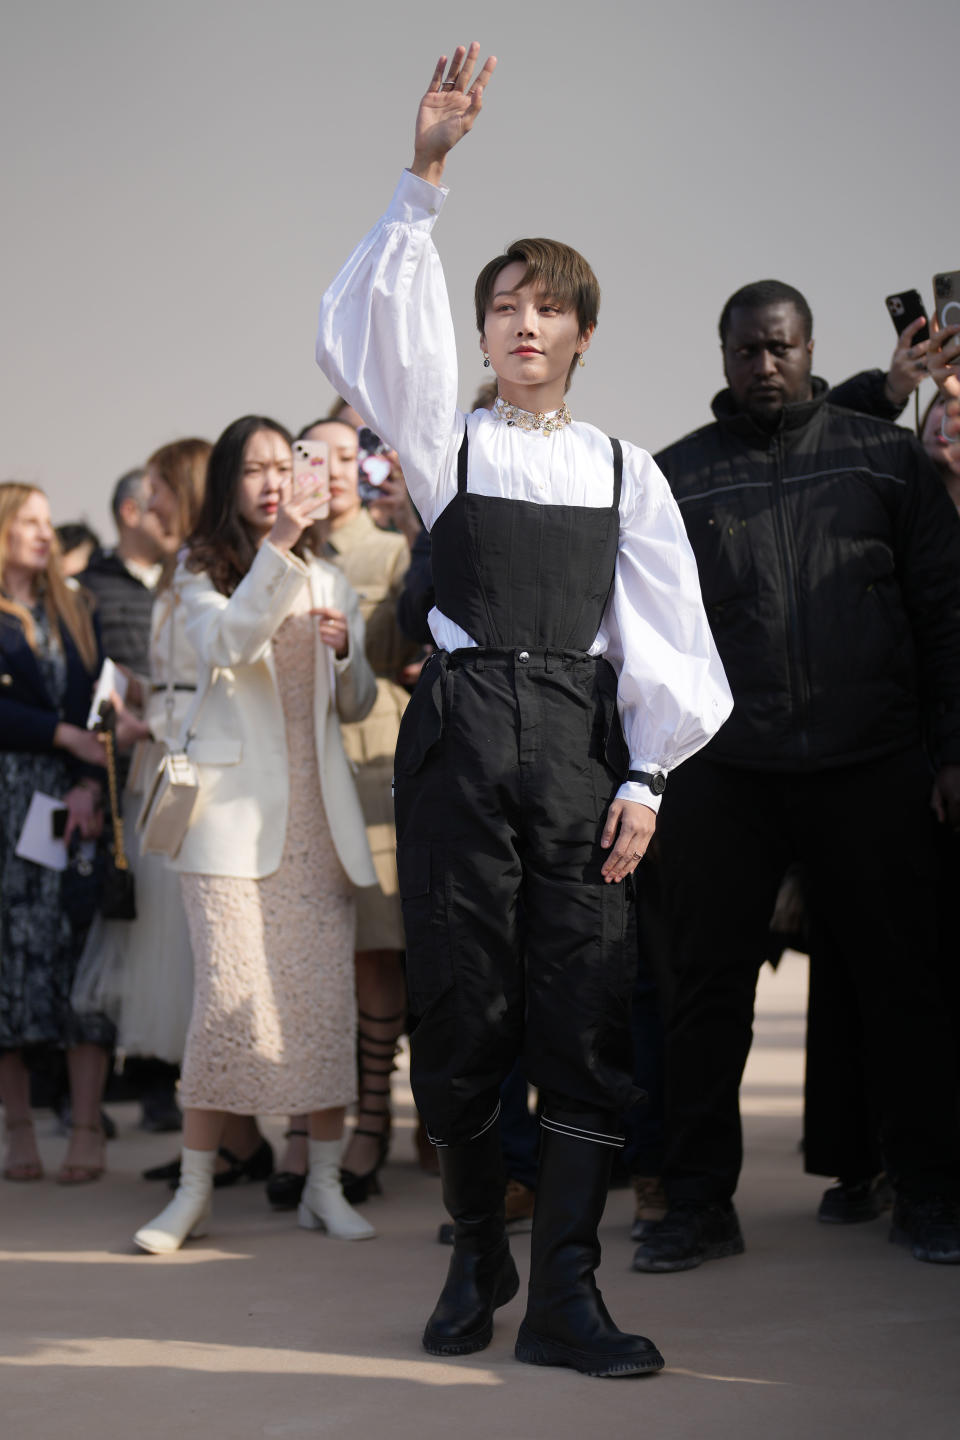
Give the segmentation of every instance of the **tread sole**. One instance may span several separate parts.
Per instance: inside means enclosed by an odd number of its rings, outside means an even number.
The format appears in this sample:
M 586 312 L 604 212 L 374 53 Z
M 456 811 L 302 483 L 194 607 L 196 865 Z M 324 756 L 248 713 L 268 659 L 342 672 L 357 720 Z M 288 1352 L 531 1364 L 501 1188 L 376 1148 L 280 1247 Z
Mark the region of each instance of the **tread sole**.
M 664 1368 L 665 1362 L 661 1354 L 655 1349 L 634 1357 L 608 1358 L 574 1348 L 538 1335 L 522 1325 L 515 1347 L 515 1357 L 519 1362 L 541 1366 L 570 1368 L 594 1378 L 628 1378 L 657 1373 Z

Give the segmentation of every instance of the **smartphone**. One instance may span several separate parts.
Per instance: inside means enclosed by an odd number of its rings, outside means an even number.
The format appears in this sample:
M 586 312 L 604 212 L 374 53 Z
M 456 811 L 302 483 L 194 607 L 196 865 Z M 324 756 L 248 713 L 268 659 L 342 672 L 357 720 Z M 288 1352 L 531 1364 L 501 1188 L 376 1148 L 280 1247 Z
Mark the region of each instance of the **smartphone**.
M 307 484 L 318 492 L 317 505 L 310 513 L 310 519 L 319 520 L 327 518 L 330 512 L 329 447 L 327 441 L 298 439 L 293 442 L 293 478 L 295 494 Z
M 361 500 L 368 502 L 378 498 L 380 488 L 393 469 L 391 462 L 385 455 L 389 448 L 369 427 L 362 427 L 358 433 L 358 453 L 359 477 L 358 490 Z
M 960 324 L 960 270 L 935 274 L 933 278 L 933 288 L 937 317 L 941 327 Z
M 922 317 L 927 318 L 926 311 L 920 294 L 915 288 L 902 292 L 898 292 L 885 297 L 885 304 L 899 336 L 913 321 Z M 913 338 L 913 344 L 919 343 L 929 338 L 929 325 L 923 325 Z
M 51 837 L 55 840 L 63 840 L 65 837 L 69 810 L 64 806 L 50 811 L 51 829 Z

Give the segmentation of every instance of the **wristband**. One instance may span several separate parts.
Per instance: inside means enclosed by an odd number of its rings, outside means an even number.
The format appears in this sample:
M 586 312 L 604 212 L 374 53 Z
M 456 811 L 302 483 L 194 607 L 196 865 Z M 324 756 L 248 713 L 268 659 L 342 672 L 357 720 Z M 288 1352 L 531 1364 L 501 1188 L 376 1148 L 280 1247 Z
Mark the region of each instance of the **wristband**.
M 656 796 L 664 793 L 667 782 L 667 777 L 664 772 L 660 771 L 652 773 L 630 770 L 628 776 L 628 781 L 641 783 L 647 785 Z

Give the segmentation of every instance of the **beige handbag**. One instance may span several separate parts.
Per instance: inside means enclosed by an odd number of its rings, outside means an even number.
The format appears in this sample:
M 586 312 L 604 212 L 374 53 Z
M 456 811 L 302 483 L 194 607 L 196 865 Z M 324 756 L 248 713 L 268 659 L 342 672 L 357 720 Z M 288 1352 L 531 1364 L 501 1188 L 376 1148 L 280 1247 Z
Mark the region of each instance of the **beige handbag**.
M 194 729 L 216 673 L 212 668 L 197 692 L 192 706 L 185 719 L 175 748 L 169 748 L 169 740 L 163 747 L 158 761 L 144 788 L 144 798 L 136 824 L 140 837 L 141 853 L 161 854 L 173 858 L 177 855 L 188 828 L 199 793 L 199 778 L 196 768 L 189 758 L 187 748 L 194 735 Z M 174 692 L 173 678 L 174 616 L 171 607 L 169 657 L 166 703 L 168 718 L 172 715 Z

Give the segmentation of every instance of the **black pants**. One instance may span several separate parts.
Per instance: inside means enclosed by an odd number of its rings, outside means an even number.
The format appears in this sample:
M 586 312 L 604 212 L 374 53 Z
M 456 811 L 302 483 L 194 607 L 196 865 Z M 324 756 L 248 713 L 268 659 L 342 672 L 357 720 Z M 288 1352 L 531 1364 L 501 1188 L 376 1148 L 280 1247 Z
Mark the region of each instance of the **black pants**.
M 743 1154 L 737 1092 L 750 1045 L 756 979 L 779 881 L 790 861 L 801 860 L 806 868 L 811 919 L 832 952 L 845 955 L 859 1010 L 863 1061 L 888 1166 L 900 1190 L 911 1194 L 955 1193 L 960 1173 L 950 1037 L 936 979 L 936 865 L 929 826 L 931 775 L 921 753 L 905 752 L 874 763 L 800 776 L 741 770 L 696 757 L 672 776 L 658 826 L 674 991 L 668 1025 L 666 1058 L 667 1188 L 670 1199 L 728 1199 L 735 1191 Z
M 884 1167 L 879 1124 L 871 1099 L 863 1062 L 862 1031 L 857 996 L 846 954 L 833 952 L 826 937 L 814 932 L 811 939 L 804 1124 L 804 1159 L 807 1172 L 849 1178 L 872 1176 Z M 938 858 L 939 983 L 945 1012 L 952 1034 L 952 1051 L 957 1074 L 954 1092 L 960 1104 L 960 959 L 960 839 L 930 814 L 929 824 Z
M 411 1012 L 419 1018 L 412 1036 L 411 1082 L 417 1106 L 435 1143 L 460 1144 L 478 1134 L 497 1111 L 500 1086 L 519 1056 L 528 1080 L 568 1109 L 613 1112 L 625 1109 L 638 1098 L 631 1079 L 629 1005 L 636 955 L 631 884 L 605 885 L 600 873 L 605 854 L 599 843 L 605 816 L 620 781 L 606 758 L 622 741 L 616 709 L 615 678 L 607 663 L 579 655 L 478 649 L 442 654 L 429 662 L 402 722 L 396 760 L 398 863 L 407 945 L 407 980 Z

